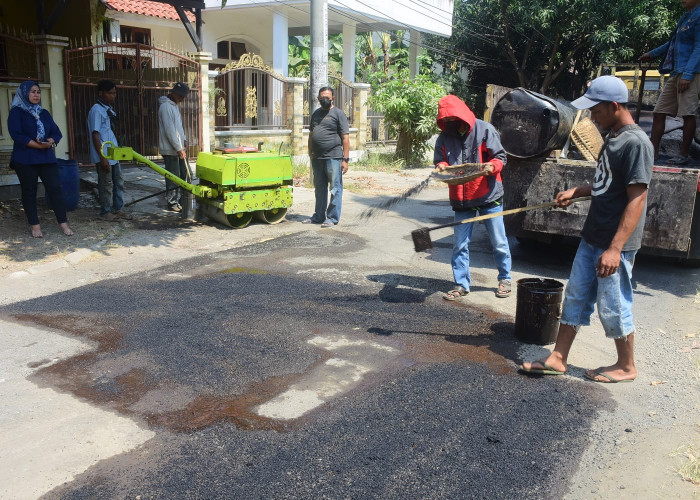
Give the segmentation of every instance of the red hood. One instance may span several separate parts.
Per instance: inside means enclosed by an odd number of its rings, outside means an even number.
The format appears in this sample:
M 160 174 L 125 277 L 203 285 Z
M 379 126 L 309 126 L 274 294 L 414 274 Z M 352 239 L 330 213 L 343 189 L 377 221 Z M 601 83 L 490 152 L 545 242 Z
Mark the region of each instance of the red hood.
M 474 114 L 464 102 L 455 95 L 448 95 L 440 99 L 438 106 L 437 124 L 440 129 L 444 131 L 445 129 L 443 119 L 447 117 L 456 117 L 467 123 L 469 126 L 468 131 L 473 129 L 476 118 Z

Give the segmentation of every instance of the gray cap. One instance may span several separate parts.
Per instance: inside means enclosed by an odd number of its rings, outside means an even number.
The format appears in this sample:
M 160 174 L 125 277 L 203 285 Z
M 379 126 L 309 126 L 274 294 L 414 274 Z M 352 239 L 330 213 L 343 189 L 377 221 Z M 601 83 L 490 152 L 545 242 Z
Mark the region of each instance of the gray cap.
M 601 76 L 592 81 L 588 89 L 584 95 L 571 103 L 572 106 L 578 109 L 587 109 L 592 107 L 601 102 L 615 102 L 623 104 L 628 102 L 628 90 L 624 82 L 619 78 L 612 76 Z
M 190 90 L 188 85 L 182 82 L 177 82 L 173 87 L 171 91 L 171 93 L 178 95 L 184 98 L 188 96 Z

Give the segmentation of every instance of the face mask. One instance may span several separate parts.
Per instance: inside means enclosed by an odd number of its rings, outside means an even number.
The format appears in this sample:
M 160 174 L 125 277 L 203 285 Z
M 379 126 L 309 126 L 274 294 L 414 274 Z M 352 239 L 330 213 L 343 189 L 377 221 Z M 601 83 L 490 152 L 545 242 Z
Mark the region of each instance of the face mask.
M 452 135 L 458 135 L 459 133 L 459 129 L 461 128 L 462 122 L 460 121 L 451 121 L 445 123 L 445 132 Z
M 331 99 L 327 98 L 320 98 L 319 101 L 319 103 L 323 109 L 329 109 L 331 105 Z

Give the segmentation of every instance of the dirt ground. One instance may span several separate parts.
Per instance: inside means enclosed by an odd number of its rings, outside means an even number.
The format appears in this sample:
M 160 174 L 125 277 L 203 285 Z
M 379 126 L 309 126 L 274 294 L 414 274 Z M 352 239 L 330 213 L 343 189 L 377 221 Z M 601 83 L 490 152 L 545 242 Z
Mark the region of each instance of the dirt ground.
M 53 213 L 42 198 L 38 200 L 40 224 L 45 237 L 36 239 L 31 236 L 20 200 L 0 202 L 0 224 L 2 228 L 0 243 L 0 277 L 38 265 L 62 258 L 74 251 L 82 249 L 101 249 L 114 248 L 129 240 L 128 236 L 132 234 L 140 240 L 151 234 L 158 240 L 160 231 L 180 227 L 192 230 L 204 226 L 183 220 L 179 215 L 165 209 L 166 204 L 161 196 L 134 205 L 127 209 L 135 218 L 131 221 L 107 222 L 98 217 L 98 206 L 93 190 L 82 191 L 77 209 L 68 213 L 69 224 L 76 234 L 67 238 L 58 227 Z M 344 178 L 345 189 L 356 193 L 389 196 L 398 194 L 421 182 L 430 174 L 431 169 L 398 170 L 387 172 L 362 171 L 351 168 Z M 125 203 L 153 193 L 152 188 L 127 181 L 125 193 Z M 295 179 L 295 186 L 308 186 L 308 179 Z M 431 188 L 444 188 L 438 183 L 434 183 Z M 150 175 L 151 171 L 141 166 Z

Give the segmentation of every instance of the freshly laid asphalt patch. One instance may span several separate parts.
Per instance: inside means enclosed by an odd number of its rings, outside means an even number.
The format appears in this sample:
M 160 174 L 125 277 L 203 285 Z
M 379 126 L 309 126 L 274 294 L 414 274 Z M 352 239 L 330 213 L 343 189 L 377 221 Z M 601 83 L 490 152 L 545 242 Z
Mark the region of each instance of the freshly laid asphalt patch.
M 1 308 L 3 316 L 94 341 L 95 350 L 40 368 L 32 380 L 133 418 L 158 436 L 134 452 L 103 461 L 48 496 L 66 498 L 310 498 L 470 498 L 561 497 L 587 443 L 587 433 L 598 411 L 611 405 L 593 385 L 566 377 L 538 380 L 515 373 L 516 344 L 509 318 L 434 298 L 445 282 L 396 270 L 389 273 L 328 263 L 329 258 L 362 249 L 362 240 L 336 232 L 306 232 L 187 261 L 139 275 L 105 281 Z M 275 419 L 284 404 L 266 412 L 260 409 L 293 390 L 319 398 L 319 405 Z

